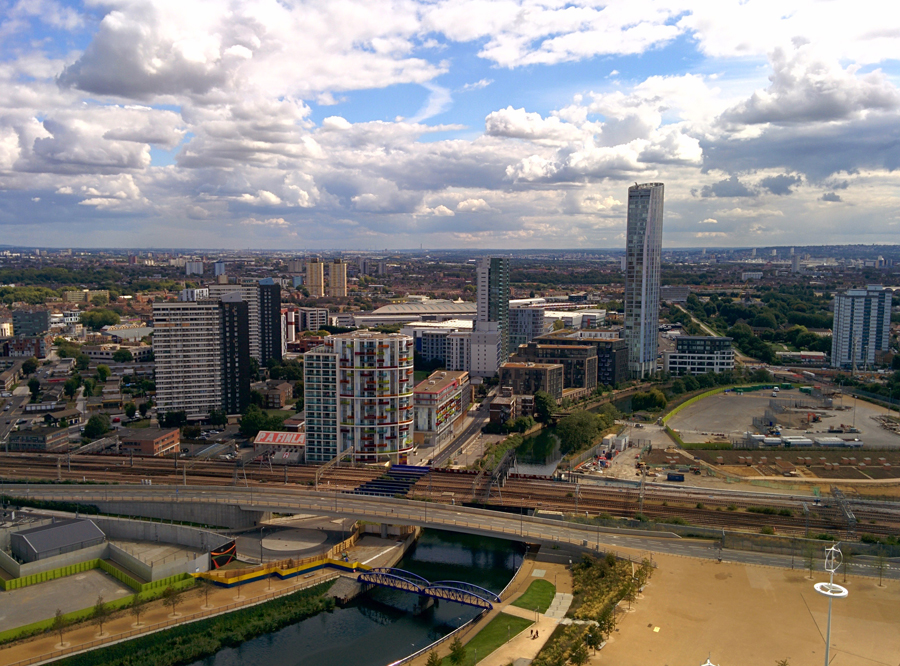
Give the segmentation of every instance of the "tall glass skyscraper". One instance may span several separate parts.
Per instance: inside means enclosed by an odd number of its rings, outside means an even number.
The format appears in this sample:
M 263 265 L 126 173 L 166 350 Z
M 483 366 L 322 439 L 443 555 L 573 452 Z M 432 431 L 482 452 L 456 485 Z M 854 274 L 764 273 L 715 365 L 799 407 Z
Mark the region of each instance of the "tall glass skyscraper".
M 664 192 L 664 185 L 660 183 L 635 184 L 628 191 L 628 201 L 625 276 L 625 317 L 624 336 L 628 344 L 629 372 L 632 378 L 641 378 L 656 371 L 658 343 L 658 332 Z
M 479 262 L 476 269 L 477 291 L 477 313 L 471 340 L 471 363 L 470 372 L 473 376 L 490 377 L 497 373 L 501 364 L 505 362 L 509 355 L 509 297 L 510 289 L 509 280 L 510 274 L 509 259 L 496 257 L 484 257 Z

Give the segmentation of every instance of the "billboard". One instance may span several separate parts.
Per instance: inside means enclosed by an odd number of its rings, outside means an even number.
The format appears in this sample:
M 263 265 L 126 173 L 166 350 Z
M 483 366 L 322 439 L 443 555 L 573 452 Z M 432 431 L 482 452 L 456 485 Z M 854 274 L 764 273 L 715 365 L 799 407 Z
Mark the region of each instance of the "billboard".
M 260 431 L 255 438 L 254 443 L 255 448 L 262 445 L 304 446 L 305 442 L 305 433 L 270 431 Z

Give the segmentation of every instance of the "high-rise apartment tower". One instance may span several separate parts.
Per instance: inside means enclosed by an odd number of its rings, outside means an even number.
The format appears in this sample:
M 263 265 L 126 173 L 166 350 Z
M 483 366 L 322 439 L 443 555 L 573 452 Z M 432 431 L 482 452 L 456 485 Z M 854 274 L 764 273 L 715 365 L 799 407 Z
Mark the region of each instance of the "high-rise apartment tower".
M 857 367 L 861 369 L 867 365 L 875 365 L 877 353 L 888 351 L 890 340 L 890 319 L 892 300 L 892 291 L 879 285 L 870 285 L 863 289 L 851 289 L 835 296 L 831 363 L 832 367 L 849 368 Z
M 306 280 L 305 285 L 311 297 L 321 297 L 325 295 L 324 267 L 324 263 L 317 258 L 312 258 L 307 261 L 306 268 Z
M 625 281 L 625 310 L 624 337 L 628 344 L 630 376 L 634 378 L 641 378 L 656 371 L 657 363 L 662 232 L 664 207 L 664 185 L 660 183 L 635 184 L 628 191 Z
M 471 375 L 483 377 L 490 377 L 497 373 L 500 367 L 509 357 L 509 260 L 505 258 L 485 257 L 480 260 L 476 269 L 477 306 L 475 323 L 471 338 Z
M 329 283 L 329 296 L 341 298 L 347 296 L 347 265 L 342 259 L 334 259 L 330 266 Z

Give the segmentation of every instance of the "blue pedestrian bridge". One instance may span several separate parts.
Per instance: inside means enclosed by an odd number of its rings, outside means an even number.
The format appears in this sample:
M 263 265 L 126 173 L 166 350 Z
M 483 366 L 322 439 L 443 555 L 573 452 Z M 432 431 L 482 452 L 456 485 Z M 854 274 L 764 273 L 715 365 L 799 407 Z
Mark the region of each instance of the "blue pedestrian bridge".
M 358 582 L 368 585 L 372 585 L 397 589 L 436 599 L 440 599 L 491 610 L 494 603 L 500 603 L 500 597 L 491 591 L 469 583 L 457 581 L 440 581 L 432 583 L 420 576 L 400 569 L 388 568 L 376 568 L 358 575 Z

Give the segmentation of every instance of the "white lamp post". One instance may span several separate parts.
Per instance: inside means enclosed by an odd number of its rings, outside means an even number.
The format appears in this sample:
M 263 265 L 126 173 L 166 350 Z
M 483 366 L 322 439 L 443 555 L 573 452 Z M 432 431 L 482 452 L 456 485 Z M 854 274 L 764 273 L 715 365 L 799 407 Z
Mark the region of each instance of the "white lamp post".
M 829 664 L 832 603 L 834 598 L 844 598 L 848 596 L 848 590 L 840 585 L 834 584 L 833 579 L 835 571 L 841 566 L 842 560 L 842 554 L 837 543 L 826 550 L 825 563 L 825 570 L 830 573 L 830 581 L 827 583 L 816 583 L 813 588 L 819 593 L 825 596 L 829 599 L 828 615 L 826 639 L 825 666 Z

